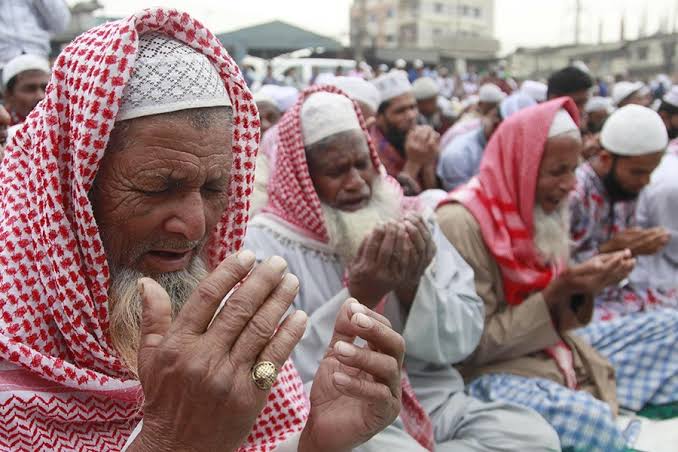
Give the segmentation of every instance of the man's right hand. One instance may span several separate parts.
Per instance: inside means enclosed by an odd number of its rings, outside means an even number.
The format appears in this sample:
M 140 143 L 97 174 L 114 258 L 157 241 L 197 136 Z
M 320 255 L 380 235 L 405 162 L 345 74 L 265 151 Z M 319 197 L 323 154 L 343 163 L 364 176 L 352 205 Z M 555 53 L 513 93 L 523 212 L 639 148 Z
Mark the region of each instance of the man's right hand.
M 296 277 L 290 274 L 284 275 L 287 265 L 281 257 L 272 257 L 248 274 L 254 265 L 255 255 L 247 250 L 226 259 L 206 278 L 202 281 L 172 323 L 170 301 L 166 292 L 152 279 L 142 278 L 139 283 L 143 306 L 143 314 L 139 352 L 139 376 L 144 392 L 144 422 L 142 430 L 128 451 L 233 451 L 243 443 L 267 400 L 270 391 L 258 389 L 251 376 L 252 366 L 261 361 L 271 361 L 280 370 L 304 333 L 307 317 L 302 311 L 289 316 L 278 328 L 279 322 L 297 294 L 299 283 Z M 221 311 L 217 312 L 223 298 L 240 283 Z
M 407 161 L 418 165 L 423 166 L 435 163 L 438 155 L 439 147 L 439 134 L 429 126 L 423 125 L 419 125 L 410 130 L 407 135 L 404 148 Z
M 569 304 L 573 295 L 595 296 L 608 286 L 618 283 L 628 276 L 633 269 L 635 262 L 629 250 L 625 250 L 614 253 L 598 255 L 580 264 L 571 266 L 564 271 L 544 289 L 543 296 L 548 306 L 553 310 L 558 310 L 561 304 Z
M 627 249 L 631 250 L 633 256 L 646 255 L 651 255 L 656 253 L 662 249 L 670 240 L 670 234 L 663 227 L 658 227 L 647 229 L 635 227 L 627 229 L 616 234 L 610 240 L 599 247 L 600 253 L 607 253 Z

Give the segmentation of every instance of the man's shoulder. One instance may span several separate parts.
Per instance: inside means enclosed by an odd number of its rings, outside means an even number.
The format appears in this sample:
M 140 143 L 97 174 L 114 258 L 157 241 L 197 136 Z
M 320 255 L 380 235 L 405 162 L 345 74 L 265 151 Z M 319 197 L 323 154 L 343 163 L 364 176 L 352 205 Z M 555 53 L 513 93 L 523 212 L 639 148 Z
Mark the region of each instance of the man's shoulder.
M 449 238 L 448 231 L 453 232 L 455 236 L 472 233 L 480 233 L 480 228 L 477 221 L 473 215 L 464 205 L 455 202 L 443 205 L 437 209 L 435 217 L 437 225 L 442 229 L 445 234 Z
M 479 149 L 477 137 L 479 128 L 475 128 L 459 135 L 452 140 L 442 151 L 441 155 L 445 158 L 465 157 L 469 153 Z

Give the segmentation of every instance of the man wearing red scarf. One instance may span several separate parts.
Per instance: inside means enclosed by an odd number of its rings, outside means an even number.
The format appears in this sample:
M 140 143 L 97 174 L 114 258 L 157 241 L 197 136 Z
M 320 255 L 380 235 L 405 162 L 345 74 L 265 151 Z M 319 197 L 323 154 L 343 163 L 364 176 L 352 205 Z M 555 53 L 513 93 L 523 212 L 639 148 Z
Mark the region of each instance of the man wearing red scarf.
M 422 208 L 418 199 L 405 198 L 401 188 L 384 170 L 364 122 L 358 105 L 335 87 L 323 86 L 306 90 L 296 105 L 280 119 L 276 161 L 268 187 L 269 203 L 250 223 L 245 243 L 262 257 L 272 253 L 282 255 L 303 283 L 294 305 L 310 314 L 310 329 L 293 355 L 303 380 L 311 381 L 329 341 L 331 325 L 346 296 L 354 296 L 368 307 L 378 307 L 405 338 L 407 350 L 403 383 L 403 409 L 398 421 L 360 448 L 359 452 L 393 450 L 422 451 L 428 450 L 445 451 L 554 450 L 559 446 L 555 434 L 535 413 L 510 404 L 486 404 L 464 394 L 462 377 L 451 365 L 466 358 L 476 346 L 482 322 L 481 302 L 473 289 L 473 276 L 468 266 L 444 237 L 429 212 Z M 337 343 L 337 353 L 350 355 L 358 350 L 352 345 Z
M 449 196 L 437 212 L 438 221 L 446 236 L 474 270 L 476 290 L 485 303 L 485 329 L 476 352 L 459 368 L 470 386 L 470 394 L 485 400 L 503 400 L 523 404 L 539 411 L 559 433 L 562 446 L 591 451 L 617 451 L 633 444 L 637 437 L 639 421 L 633 421 L 623 429 L 615 423 L 618 406 L 638 411 L 645 403 L 663 399 L 662 384 L 675 379 L 675 371 L 659 362 L 639 374 L 624 349 L 633 346 L 637 357 L 644 352 L 635 340 L 639 334 L 658 335 L 658 330 L 646 331 L 642 324 L 616 324 L 585 340 L 571 331 L 589 323 L 592 316 L 594 296 L 604 288 L 625 279 L 635 264 L 628 250 L 601 255 L 577 265 L 569 266 L 569 213 L 568 196 L 576 182 L 574 172 L 578 164 L 582 145 L 577 123 L 579 116 L 575 103 L 570 98 L 560 98 L 518 112 L 502 123 L 488 144 L 477 176 Z M 645 390 L 646 380 L 655 370 L 662 374 L 662 383 Z
M 126 444 L 128 451 L 290 451 L 349 451 L 389 425 L 400 411 L 400 369 L 403 358 L 402 338 L 387 326 L 378 315 L 354 302 L 345 302 L 337 316 L 333 340 L 350 342 L 359 335 L 376 351 L 360 351 L 351 359 L 336 358 L 331 348 L 320 365 L 309 400 L 289 356 L 305 329 L 307 315 L 298 311 L 281 322 L 299 287 L 299 279 L 286 272 L 287 262 L 275 256 L 255 268 L 255 254 L 240 249 L 245 232 L 259 134 L 256 108 L 239 70 L 212 33 L 185 13 L 155 8 L 93 29 L 76 38 L 57 59 L 44 97 L 8 145 L 0 174 L 0 450 L 119 450 Z

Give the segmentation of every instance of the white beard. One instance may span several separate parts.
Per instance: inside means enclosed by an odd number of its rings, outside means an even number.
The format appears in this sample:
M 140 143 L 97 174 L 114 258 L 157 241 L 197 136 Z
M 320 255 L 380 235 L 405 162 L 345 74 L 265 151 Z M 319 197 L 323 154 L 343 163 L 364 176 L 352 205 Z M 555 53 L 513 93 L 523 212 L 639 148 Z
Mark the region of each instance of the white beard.
M 142 314 L 142 304 L 137 285 L 137 279 L 146 276 L 136 270 L 128 268 L 116 268 L 112 266 L 109 297 L 110 338 L 121 359 L 133 375 L 137 376 L 137 356 Z M 169 294 L 172 310 L 172 318 L 174 319 L 201 280 L 208 275 L 205 264 L 201 257 L 193 258 L 188 267 L 184 270 L 154 276 L 154 280 Z
M 402 196 L 398 188 L 377 177 L 372 187 L 372 195 L 367 206 L 354 212 L 345 211 L 331 207 L 326 204 L 322 205 L 325 224 L 330 239 L 329 244 L 342 259 L 348 263 L 356 256 L 365 237 L 379 224 L 401 216 L 400 200 Z
M 570 217 L 569 206 L 567 202 L 563 202 L 556 210 L 550 214 L 545 213 L 541 207 L 536 205 L 534 209 L 534 243 L 540 256 L 545 262 L 549 264 L 568 261 L 570 256 L 570 241 L 569 237 L 570 221 Z

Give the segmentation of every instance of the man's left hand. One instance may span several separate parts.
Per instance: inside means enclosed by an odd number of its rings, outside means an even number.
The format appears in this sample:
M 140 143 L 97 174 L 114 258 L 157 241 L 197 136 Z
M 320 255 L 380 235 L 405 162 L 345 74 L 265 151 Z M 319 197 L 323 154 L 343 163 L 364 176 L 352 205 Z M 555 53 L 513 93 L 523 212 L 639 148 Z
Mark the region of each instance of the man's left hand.
M 404 338 L 391 329 L 390 321 L 350 298 L 342 307 L 337 317 L 333 338 L 315 376 L 310 396 L 311 408 L 309 418 L 301 436 L 298 451 L 303 452 L 318 451 L 345 452 L 365 442 L 391 424 L 399 414 L 401 406 L 401 371 L 405 349 Z M 369 344 L 365 347 L 359 347 L 353 344 L 357 336 L 363 339 Z
M 421 215 L 415 214 L 410 214 L 399 224 L 400 230 L 393 259 L 397 261 L 395 265 L 402 269 L 399 273 L 402 277 L 401 282 L 395 291 L 399 301 L 406 307 L 410 306 L 414 300 L 419 283 L 421 278 L 430 264 L 436 252 L 436 247 L 429 230 Z

